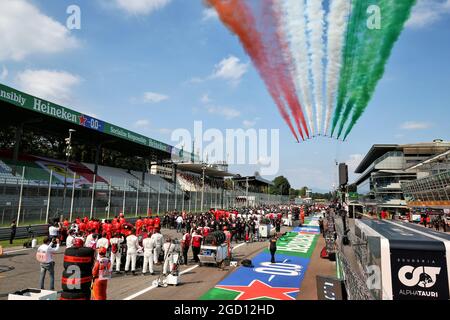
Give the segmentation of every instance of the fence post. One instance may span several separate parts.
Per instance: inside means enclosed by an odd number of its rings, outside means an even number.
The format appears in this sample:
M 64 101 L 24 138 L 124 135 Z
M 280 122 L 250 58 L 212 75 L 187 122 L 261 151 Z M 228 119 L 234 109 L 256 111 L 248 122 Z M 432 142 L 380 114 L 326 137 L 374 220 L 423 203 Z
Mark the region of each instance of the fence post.
M 160 210 L 160 203 L 161 187 L 161 182 L 159 181 L 158 193 L 157 204 L 157 213 L 159 216 Z
M 192 196 L 192 192 L 190 189 L 189 194 L 189 212 L 191 212 L 191 204 Z
M 53 170 L 51 170 L 50 173 L 49 183 L 48 194 L 47 203 L 46 216 L 45 223 L 47 223 L 49 218 L 50 203 L 51 199 L 51 190 L 52 182 Z
M 17 217 L 17 226 L 19 226 L 20 219 L 20 215 L 22 203 L 23 189 L 24 179 L 25 167 L 24 165 L 22 172 L 22 176 L 20 189 L 19 200 L 18 210 Z
M 217 199 L 218 193 L 216 188 L 215 193 L 215 209 L 217 209 Z
M 72 187 L 71 206 L 70 204 L 70 214 L 69 221 L 72 222 L 73 212 L 74 199 L 75 191 L 75 186 L 76 172 L 74 171 Z
M 148 216 L 148 214 L 150 206 L 150 186 L 148 187 L 147 196 L 147 203 L 146 216 Z
M 177 185 L 175 182 L 175 191 L 174 198 L 175 196 L 174 207 L 175 212 L 177 209 Z
M 108 207 L 107 218 L 109 221 L 110 216 L 111 206 L 111 189 L 112 181 L 110 176 L 109 182 L 109 186 L 108 203 Z
M 91 204 L 90 211 L 90 219 L 92 219 L 93 213 L 93 209 L 95 193 L 96 176 L 95 174 L 94 176 L 92 188 Z
M 125 215 L 125 209 L 126 193 L 126 179 L 124 179 L 124 187 L 123 198 L 122 213 L 123 214 Z
M 213 206 L 213 191 L 212 193 L 213 189 L 209 188 L 210 193 L 209 191 L 210 197 L 210 204 L 211 202 L 210 208 L 214 207 Z
M 198 195 L 197 197 L 198 192 L 195 192 L 195 198 L 194 211 L 197 212 L 197 201 Z
M 170 211 L 169 210 L 169 203 L 170 189 L 169 189 L 167 193 L 166 202 L 166 212 Z
M 180 210 L 184 211 L 185 203 L 185 199 L 184 195 L 185 195 L 183 191 L 181 197 L 182 195 L 182 209 Z
M 139 183 L 140 185 L 139 179 L 137 184 L 136 191 L 136 204 L 135 213 L 135 217 L 137 217 L 138 213 L 139 197 Z

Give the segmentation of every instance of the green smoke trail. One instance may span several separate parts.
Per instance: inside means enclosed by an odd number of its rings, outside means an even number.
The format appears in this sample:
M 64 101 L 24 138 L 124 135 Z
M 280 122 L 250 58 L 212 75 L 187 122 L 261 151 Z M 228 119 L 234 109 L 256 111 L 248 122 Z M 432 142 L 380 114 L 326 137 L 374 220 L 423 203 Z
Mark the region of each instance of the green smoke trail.
M 350 123 L 344 135 L 344 140 L 346 139 L 350 132 L 365 110 L 375 91 L 378 82 L 383 76 L 385 71 L 385 67 L 390 56 L 393 48 L 399 37 L 404 27 L 404 25 L 410 16 L 413 6 L 416 4 L 417 0 L 403 0 L 399 1 L 393 0 L 386 0 L 387 10 L 382 15 L 382 45 L 377 51 L 379 56 L 377 60 L 373 62 L 372 68 L 367 73 L 367 77 L 361 88 L 360 93 L 361 93 L 356 106 Z
M 359 39 L 358 36 L 359 32 L 365 28 L 365 20 L 363 14 L 365 0 L 353 0 L 352 6 L 353 8 L 348 26 L 346 38 L 346 43 L 343 55 L 343 66 L 341 70 L 338 92 L 337 102 L 333 117 L 331 135 L 332 137 L 333 135 L 342 112 L 342 110 L 347 94 L 347 87 L 354 67 L 354 57 L 358 54 L 357 49 L 361 48 L 358 44 Z
M 337 136 L 340 137 L 351 112 L 354 111 L 355 105 L 359 102 L 359 98 L 362 94 L 362 90 L 364 90 L 364 85 L 368 80 L 370 68 L 377 59 L 379 55 L 378 48 L 382 46 L 383 40 L 383 34 L 382 30 L 373 28 L 370 30 L 366 23 L 363 32 L 359 35 L 361 39 L 359 43 L 361 49 L 359 50 L 360 54 L 357 58 L 357 62 L 348 85 L 348 90 L 347 95 L 350 95 L 343 111 Z M 391 15 L 388 11 L 390 8 L 389 3 L 393 0 L 371 0 L 365 2 L 364 9 L 368 9 L 370 5 L 376 5 L 380 8 L 382 17 Z M 368 16 L 364 21 L 367 22 Z

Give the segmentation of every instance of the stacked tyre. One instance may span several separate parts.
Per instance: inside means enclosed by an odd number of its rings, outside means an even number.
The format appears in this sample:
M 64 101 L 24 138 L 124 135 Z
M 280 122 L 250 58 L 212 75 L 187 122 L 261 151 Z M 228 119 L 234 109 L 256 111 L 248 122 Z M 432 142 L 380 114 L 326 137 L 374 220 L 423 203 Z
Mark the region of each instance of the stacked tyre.
M 61 294 L 60 300 L 91 300 L 92 269 L 94 264 L 94 256 L 95 252 L 92 248 L 84 247 L 78 248 L 74 247 L 66 249 L 64 256 L 64 268 L 61 282 L 63 291 Z
M 214 244 L 215 245 L 220 245 L 226 241 L 226 236 L 224 232 L 222 231 L 215 231 L 211 233 L 206 237 L 205 242 Z

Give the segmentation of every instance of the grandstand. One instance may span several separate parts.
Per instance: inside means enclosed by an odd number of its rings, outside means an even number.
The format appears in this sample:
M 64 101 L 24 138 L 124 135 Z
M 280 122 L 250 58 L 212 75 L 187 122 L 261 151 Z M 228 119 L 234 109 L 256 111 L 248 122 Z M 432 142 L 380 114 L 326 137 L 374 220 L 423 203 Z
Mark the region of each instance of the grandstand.
M 248 196 L 252 190 L 236 188 L 232 190 L 225 190 L 224 177 L 235 176 L 227 172 L 227 164 L 210 165 L 198 163 L 198 156 L 139 134 L 0 84 L 0 109 L 3 115 L 0 119 L 0 201 L 1 226 L 7 224 L 13 219 L 17 219 L 19 225 L 47 222 L 49 218 L 65 216 L 71 218 L 82 215 L 106 218 L 122 213 L 135 216 L 172 210 L 198 211 L 207 208 L 250 204 L 241 196 Z M 260 202 L 281 201 L 262 194 L 254 194 L 255 204 Z M 164 175 L 151 174 L 154 166 L 173 170 L 170 179 L 166 171 Z M 70 134 L 71 156 L 66 156 L 66 140 Z

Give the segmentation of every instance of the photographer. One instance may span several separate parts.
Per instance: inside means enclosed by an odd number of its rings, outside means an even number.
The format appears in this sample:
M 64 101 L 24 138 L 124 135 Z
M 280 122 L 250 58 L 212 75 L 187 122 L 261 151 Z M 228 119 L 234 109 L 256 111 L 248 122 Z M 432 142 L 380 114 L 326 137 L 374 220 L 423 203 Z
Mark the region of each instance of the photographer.
M 43 239 L 43 244 L 38 248 L 36 256 L 37 259 L 40 263 L 40 288 L 44 290 L 44 285 L 46 273 L 48 271 L 50 275 L 50 290 L 54 290 L 54 268 L 55 264 L 54 259 L 54 253 L 59 250 L 59 239 L 57 238 L 49 239 L 51 238 L 47 237 Z

